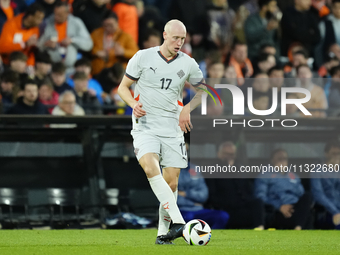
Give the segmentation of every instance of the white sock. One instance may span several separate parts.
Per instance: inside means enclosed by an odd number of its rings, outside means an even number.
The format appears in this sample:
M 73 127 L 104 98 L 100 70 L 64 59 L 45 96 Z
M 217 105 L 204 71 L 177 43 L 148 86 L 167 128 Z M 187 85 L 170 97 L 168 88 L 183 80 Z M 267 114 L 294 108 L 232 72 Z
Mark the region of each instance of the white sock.
M 180 223 L 185 224 L 185 222 L 179 210 L 173 193 L 171 189 L 167 183 L 164 179 L 161 174 L 158 175 L 151 178 L 148 178 L 150 185 L 153 191 L 160 203 L 163 208 L 170 216 L 174 224 L 175 223 Z
M 159 210 L 159 219 L 158 228 L 158 232 L 157 236 L 164 235 L 168 232 L 171 220 L 171 218 L 168 213 L 164 209 L 162 205 L 160 203 Z M 176 190 L 173 194 L 176 202 L 177 202 L 178 190 Z

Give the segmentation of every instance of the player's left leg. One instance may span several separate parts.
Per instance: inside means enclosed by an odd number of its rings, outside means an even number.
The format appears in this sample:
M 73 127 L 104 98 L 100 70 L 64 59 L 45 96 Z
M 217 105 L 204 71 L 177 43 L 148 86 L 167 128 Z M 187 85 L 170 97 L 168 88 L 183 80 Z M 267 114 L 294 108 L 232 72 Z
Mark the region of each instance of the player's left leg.
M 168 184 L 174 193 L 176 201 L 177 201 L 177 196 L 178 190 L 177 192 L 179 173 L 180 175 L 180 168 L 172 167 L 164 167 L 163 170 L 163 177 L 164 179 Z M 172 240 L 182 236 L 183 228 L 185 224 L 183 219 L 183 223 L 178 223 L 174 222 L 173 226 L 167 234 L 162 236 L 164 240 Z
M 172 190 L 176 201 L 177 203 L 177 198 L 178 192 L 177 188 L 178 180 L 180 169 L 176 168 L 167 167 L 162 169 L 163 175 L 164 180 L 168 183 L 169 186 Z M 161 204 L 160 203 L 159 212 L 159 217 L 158 232 L 157 236 L 161 236 L 166 234 L 169 230 L 170 222 L 171 222 L 171 218 L 167 211 L 165 210 Z
M 184 141 L 184 137 L 177 137 L 175 138 L 160 138 L 162 141 L 161 152 L 161 156 L 160 163 L 163 169 L 163 173 L 164 179 L 175 194 L 177 198 L 177 190 L 179 173 L 181 168 L 187 167 L 187 157 L 185 145 Z M 181 236 L 182 236 L 182 231 L 185 224 L 183 217 L 182 217 L 181 221 L 176 221 L 172 218 L 173 223 L 174 223 L 170 230 L 167 234 L 163 236 L 164 240 L 172 240 Z M 176 212 L 178 208 L 176 203 Z

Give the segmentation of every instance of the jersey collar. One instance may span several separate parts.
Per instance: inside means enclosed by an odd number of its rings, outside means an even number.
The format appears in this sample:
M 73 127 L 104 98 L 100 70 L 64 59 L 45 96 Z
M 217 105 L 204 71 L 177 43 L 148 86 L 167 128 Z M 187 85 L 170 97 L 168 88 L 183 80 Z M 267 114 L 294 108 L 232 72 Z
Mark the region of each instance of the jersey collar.
M 175 60 L 175 58 L 176 60 L 179 54 L 178 53 L 172 58 L 168 60 L 166 57 L 165 58 L 159 49 L 158 53 L 161 58 L 166 62 L 169 64 Z

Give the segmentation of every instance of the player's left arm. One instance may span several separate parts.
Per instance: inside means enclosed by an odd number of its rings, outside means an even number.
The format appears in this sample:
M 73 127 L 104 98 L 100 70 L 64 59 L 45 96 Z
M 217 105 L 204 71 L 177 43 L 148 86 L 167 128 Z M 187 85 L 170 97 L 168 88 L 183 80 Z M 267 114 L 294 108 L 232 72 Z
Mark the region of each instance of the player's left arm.
M 193 126 L 190 119 L 190 112 L 199 106 L 201 103 L 202 94 L 205 93 L 203 89 L 207 89 L 206 88 L 203 84 L 198 85 L 200 86 L 193 86 L 196 92 L 195 96 L 192 99 L 189 103 L 184 106 L 181 112 L 179 119 L 179 125 L 182 131 L 186 132 L 184 133 L 190 132 L 193 127 Z M 196 62 L 195 61 L 193 66 L 192 64 L 192 69 L 190 75 L 192 77 L 201 77 L 199 78 L 194 78 L 201 83 L 204 83 L 203 76 L 203 75 Z M 188 81 L 185 82 L 188 83 Z

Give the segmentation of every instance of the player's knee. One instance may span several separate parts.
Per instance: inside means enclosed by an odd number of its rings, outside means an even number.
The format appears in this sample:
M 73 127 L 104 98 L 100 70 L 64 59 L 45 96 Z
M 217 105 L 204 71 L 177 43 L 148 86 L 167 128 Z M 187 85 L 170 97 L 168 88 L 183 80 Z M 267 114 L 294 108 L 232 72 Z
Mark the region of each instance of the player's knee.
M 155 176 L 160 174 L 158 170 L 159 169 L 152 168 L 154 167 L 145 166 L 144 169 L 145 175 L 146 173 L 147 178 L 151 178 Z

